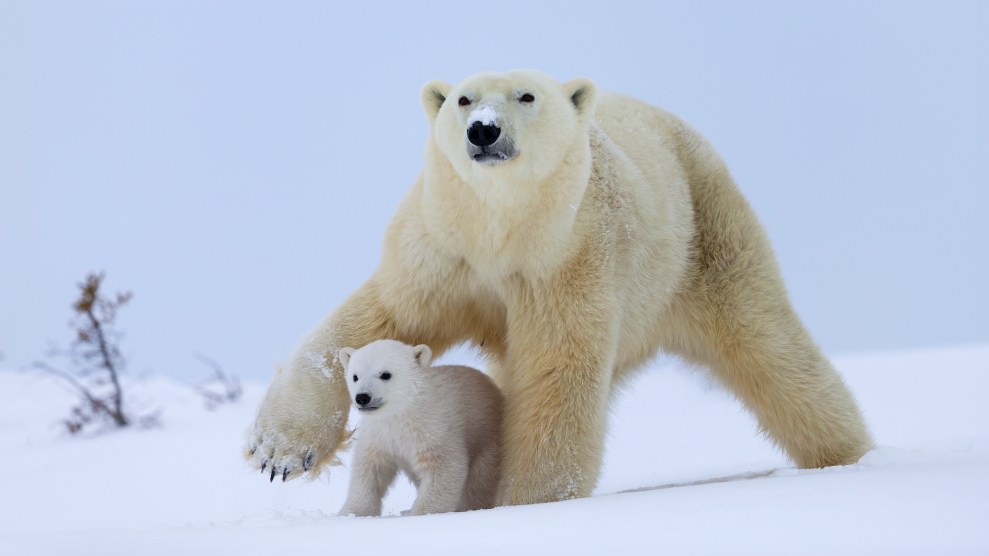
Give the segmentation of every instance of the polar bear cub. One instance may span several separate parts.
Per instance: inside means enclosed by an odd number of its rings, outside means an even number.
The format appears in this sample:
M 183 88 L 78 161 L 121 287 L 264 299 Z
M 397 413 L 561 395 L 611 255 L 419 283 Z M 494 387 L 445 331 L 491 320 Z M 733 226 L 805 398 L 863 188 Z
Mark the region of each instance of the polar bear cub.
M 349 491 L 339 515 L 380 516 L 383 497 L 399 471 L 405 473 L 417 487 L 417 496 L 411 515 L 492 508 L 497 496 L 501 457 L 500 440 L 503 400 L 501 392 L 487 376 L 475 369 L 459 366 L 430 366 L 432 354 L 427 345 L 412 346 L 393 340 L 378 340 L 359 349 L 343 348 L 338 353 L 352 401 L 361 414 Z

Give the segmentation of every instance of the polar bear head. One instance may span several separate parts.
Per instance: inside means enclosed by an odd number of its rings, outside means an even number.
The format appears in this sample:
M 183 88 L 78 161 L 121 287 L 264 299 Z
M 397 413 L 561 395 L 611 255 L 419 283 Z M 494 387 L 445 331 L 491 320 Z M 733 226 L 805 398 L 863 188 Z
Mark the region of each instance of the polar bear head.
M 412 346 L 393 340 L 378 340 L 358 349 L 346 347 L 339 350 L 338 356 L 345 373 L 351 400 L 361 412 L 378 414 L 393 413 L 408 406 L 417 391 L 422 369 L 430 366 L 432 354 L 430 348 L 425 345 Z
M 475 75 L 456 85 L 433 80 L 422 89 L 421 100 L 431 124 L 432 141 L 464 182 L 472 184 L 501 180 L 524 183 L 542 182 L 564 164 L 575 145 L 586 144 L 586 129 L 594 110 L 596 95 L 596 86 L 588 79 L 575 79 L 562 84 L 548 76 L 535 71 L 519 70 L 502 74 L 484 73 Z

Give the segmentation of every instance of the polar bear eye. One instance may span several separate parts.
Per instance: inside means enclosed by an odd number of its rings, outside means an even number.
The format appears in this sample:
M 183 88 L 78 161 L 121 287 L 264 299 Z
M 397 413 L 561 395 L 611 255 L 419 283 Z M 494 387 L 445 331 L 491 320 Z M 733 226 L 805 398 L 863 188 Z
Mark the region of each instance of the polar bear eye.
M 524 93 L 519 99 L 520 102 L 525 103 L 531 103 L 535 100 L 533 95 L 529 93 Z
M 466 106 L 471 104 L 471 101 L 465 96 L 463 96 L 459 98 L 458 103 L 460 106 Z
M 382 373 L 380 377 L 383 380 L 388 380 L 392 377 L 391 373 L 386 371 L 387 372 Z
M 352 376 L 354 382 L 357 382 L 358 380 L 358 378 L 356 374 L 354 374 L 353 377 Z

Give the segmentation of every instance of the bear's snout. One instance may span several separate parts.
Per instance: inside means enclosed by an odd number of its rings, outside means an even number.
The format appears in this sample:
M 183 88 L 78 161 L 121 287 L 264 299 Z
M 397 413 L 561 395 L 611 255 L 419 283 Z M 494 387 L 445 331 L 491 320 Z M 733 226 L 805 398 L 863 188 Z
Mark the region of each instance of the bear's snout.
M 468 127 L 467 136 L 470 143 L 479 147 L 483 147 L 491 145 L 497 141 L 501 133 L 501 129 L 497 126 L 493 124 L 486 124 L 480 121 L 476 121 Z
M 366 406 L 371 400 L 371 396 L 365 393 L 360 393 L 355 396 L 355 401 L 358 405 L 362 406 Z

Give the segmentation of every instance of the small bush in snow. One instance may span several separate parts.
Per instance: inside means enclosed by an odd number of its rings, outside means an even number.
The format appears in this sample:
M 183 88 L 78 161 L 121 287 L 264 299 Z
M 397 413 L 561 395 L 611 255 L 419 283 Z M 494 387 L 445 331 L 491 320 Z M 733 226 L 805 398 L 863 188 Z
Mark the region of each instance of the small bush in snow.
M 200 394 L 204 400 L 207 409 L 212 410 L 221 405 L 238 401 L 242 395 L 242 388 L 237 377 L 226 374 L 221 366 L 215 361 L 201 354 L 196 354 L 197 358 L 213 369 L 213 375 L 208 379 L 194 386 L 196 392 Z
M 70 324 L 76 337 L 67 349 L 52 348 L 48 357 L 66 359 L 71 368 L 67 371 L 45 362 L 35 362 L 35 367 L 61 378 L 77 392 L 80 400 L 63 423 L 73 435 L 92 425 L 100 424 L 123 428 L 134 423 L 136 419 L 125 410 L 124 392 L 119 378 L 126 366 L 118 344 L 122 336 L 114 327 L 118 310 L 129 302 L 132 293 L 118 293 L 113 297 L 106 297 L 100 290 L 104 275 L 92 273 L 79 285 L 80 295 L 73 305 L 74 314 Z M 137 418 L 138 424 L 149 425 L 153 423 L 154 417 Z

